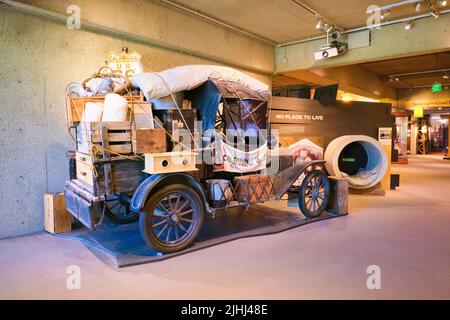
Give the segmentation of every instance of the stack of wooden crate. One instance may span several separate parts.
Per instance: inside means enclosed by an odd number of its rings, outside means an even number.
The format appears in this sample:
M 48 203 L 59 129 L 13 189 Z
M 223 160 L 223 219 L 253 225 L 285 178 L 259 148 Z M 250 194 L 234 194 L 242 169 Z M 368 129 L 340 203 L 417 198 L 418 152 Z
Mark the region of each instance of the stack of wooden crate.
M 76 162 L 76 183 L 81 184 L 86 191 L 95 197 L 102 197 L 119 193 L 129 193 L 134 191 L 144 178 L 144 161 L 141 154 L 152 152 L 166 152 L 166 134 L 163 129 L 141 128 L 134 122 L 132 110 L 129 121 L 101 122 L 80 122 L 86 102 L 104 102 L 104 97 L 95 97 L 93 98 L 68 98 L 66 107 L 67 111 L 68 126 L 76 128 L 77 149 L 75 158 Z M 145 103 L 142 97 L 125 97 L 129 102 L 130 111 L 135 107 Z

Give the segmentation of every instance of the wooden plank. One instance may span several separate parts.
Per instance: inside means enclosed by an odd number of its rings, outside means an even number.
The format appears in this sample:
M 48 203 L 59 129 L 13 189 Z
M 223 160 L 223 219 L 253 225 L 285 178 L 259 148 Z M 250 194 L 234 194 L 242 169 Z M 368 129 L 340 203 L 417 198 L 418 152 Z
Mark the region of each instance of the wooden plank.
M 112 181 L 111 164 L 112 163 L 107 163 L 103 165 L 104 173 L 104 181 L 105 193 L 106 195 L 110 195 L 114 194 L 114 190 Z
M 131 132 L 119 133 L 114 133 L 108 132 L 108 141 L 111 142 L 130 142 L 132 137 Z M 100 132 L 97 134 L 93 134 L 90 136 L 92 144 L 93 143 L 99 143 L 102 141 Z
M 120 144 L 116 145 L 109 145 L 107 149 L 115 153 L 125 154 L 132 153 L 132 145 L 130 144 Z
M 131 130 L 131 121 L 117 121 L 115 122 L 92 122 L 86 123 L 88 128 L 93 131 L 100 131 L 103 126 L 109 130 Z
M 100 130 L 102 149 L 101 147 L 101 152 L 104 160 L 109 160 L 110 157 L 108 136 L 107 125 L 106 123 L 100 123 Z
M 132 140 L 133 152 L 137 154 L 152 153 L 161 153 L 167 151 L 167 141 L 166 132 L 162 129 L 134 129 L 132 132 Z

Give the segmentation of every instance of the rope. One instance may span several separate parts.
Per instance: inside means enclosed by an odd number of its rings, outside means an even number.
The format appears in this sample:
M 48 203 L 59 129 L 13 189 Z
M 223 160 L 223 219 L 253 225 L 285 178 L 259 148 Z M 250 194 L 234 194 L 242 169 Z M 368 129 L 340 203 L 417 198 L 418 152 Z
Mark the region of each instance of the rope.
M 154 73 L 155 75 L 161 79 L 164 85 L 169 92 L 172 99 L 175 104 L 180 115 L 184 124 L 189 132 L 194 142 L 196 148 L 195 150 L 201 149 L 200 148 L 197 143 L 194 136 L 188 126 L 186 121 L 176 100 L 174 96 L 172 91 L 167 83 L 163 77 L 157 73 Z M 191 148 L 187 148 L 191 151 L 192 153 L 192 149 Z
M 237 92 L 229 82 L 223 76 L 220 72 L 212 68 L 211 68 L 215 73 L 219 74 L 221 80 L 225 81 L 225 82 L 231 89 L 238 98 L 240 102 L 240 104 L 244 106 L 251 117 L 255 125 L 256 123 L 256 121 L 252 114 L 248 108 L 244 103 L 243 100 Z M 267 141 L 268 140 L 264 139 L 265 141 L 263 142 L 267 143 Z

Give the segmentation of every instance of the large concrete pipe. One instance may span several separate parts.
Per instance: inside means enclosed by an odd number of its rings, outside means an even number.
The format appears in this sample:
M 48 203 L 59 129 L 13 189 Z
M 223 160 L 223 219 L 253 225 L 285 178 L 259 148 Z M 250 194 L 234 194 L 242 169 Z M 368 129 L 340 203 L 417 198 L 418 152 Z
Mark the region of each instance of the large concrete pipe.
M 348 178 L 349 182 L 349 187 L 355 189 L 367 189 L 372 187 L 379 183 L 383 178 L 387 170 L 388 162 L 386 152 L 378 141 L 368 136 L 360 135 L 351 135 L 347 136 L 342 136 L 332 141 L 328 146 L 325 152 L 326 168 L 329 174 L 335 176 Z

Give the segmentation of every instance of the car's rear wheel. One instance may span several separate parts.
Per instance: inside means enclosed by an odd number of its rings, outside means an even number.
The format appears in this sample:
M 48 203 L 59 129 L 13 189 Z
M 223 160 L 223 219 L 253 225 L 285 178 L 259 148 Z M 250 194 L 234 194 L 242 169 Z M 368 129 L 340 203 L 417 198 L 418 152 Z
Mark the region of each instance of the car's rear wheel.
M 108 220 L 116 224 L 125 224 L 130 223 L 136 221 L 139 217 L 139 213 L 131 211 L 130 209 L 129 196 L 121 194 L 117 194 L 109 198 L 105 203 L 105 215 Z
M 140 227 L 142 236 L 148 245 L 154 249 L 163 253 L 171 253 L 183 250 L 192 244 L 197 236 L 204 222 L 204 206 L 199 195 L 195 190 L 188 186 L 180 184 L 174 184 L 163 187 L 152 195 L 148 199 L 140 216 Z

